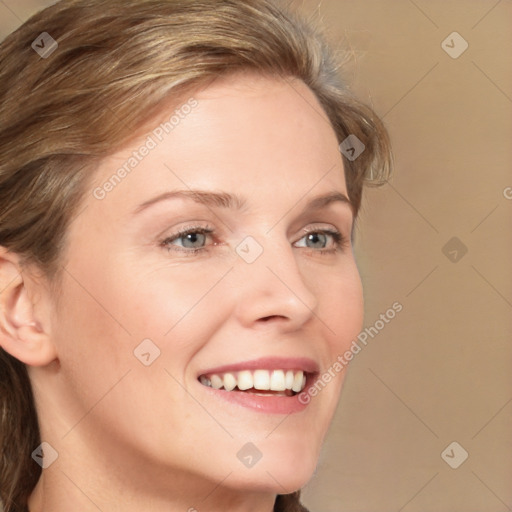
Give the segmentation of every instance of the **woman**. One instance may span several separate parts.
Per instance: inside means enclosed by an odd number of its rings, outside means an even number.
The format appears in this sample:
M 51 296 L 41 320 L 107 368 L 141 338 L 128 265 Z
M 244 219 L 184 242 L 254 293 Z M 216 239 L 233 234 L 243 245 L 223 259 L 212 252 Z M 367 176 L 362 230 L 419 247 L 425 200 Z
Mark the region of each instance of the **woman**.
M 35 15 L 3 42 L 0 49 L 0 247 L 1 331 L 0 344 L 0 494 L 6 512 L 115 511 L 300 511 L 299 490 L 311 477 L 341 390 L 342 377 L 336 374 L 314 398 L 308 392 L 361 330 L 363 311 L 362 290 L 351 242 L 366 175 L 374 185 L 388 178 L 391 158 L 386 130 L 373 111 L 350 96 L 337 76 L 337 63 L 312 27 L 268 0 L 73 0 L 60 2 Z

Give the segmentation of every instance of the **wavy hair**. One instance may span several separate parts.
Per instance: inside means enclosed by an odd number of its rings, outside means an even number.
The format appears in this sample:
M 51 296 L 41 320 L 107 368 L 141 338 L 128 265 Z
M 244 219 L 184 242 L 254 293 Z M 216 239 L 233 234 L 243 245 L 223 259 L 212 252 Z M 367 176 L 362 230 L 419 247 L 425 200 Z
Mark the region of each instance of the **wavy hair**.
M 344 62 L 327 44 L 316 24 L 270 0 L 63 0 L 35 14 L 0 44 L 0 245 L 21 256 L 23 263 L 36 264 L 53 283 L 59 282 L 60 257 L 66 242 L 67 227 L 79 210 L 81 200 L 88 191 L 88 180 L 99 162 L 122 146 L 145 120 L 149 120 L 163 103 L 207 84 L 220 76 L 246 70 L 277 77 L 300 79 L 313 91 L 328 116 L 340 144 L 350 135 L 355 135 L 366 147 L 357 160 L 342 156 L 346 174 L 347 191 L 358 215 L 364 184 L 377 185 L 385 182 L 390 174 L 392 159 L 388 134 L 382 122 L 372 109 L 354 98 L 338 73 Z M 41 474 L 41 469 L 30 456 L 40 442 L 37 413 L 25 365 L 0 349 L 0 496 L 5 512 L 27 511 L 27 501 Z M 308 512 L 300 503 L 300 492 L 276 497 L 274 512 Z M 52 54 L 42 57 L 30 46 L 45 31 L 59 44 Z

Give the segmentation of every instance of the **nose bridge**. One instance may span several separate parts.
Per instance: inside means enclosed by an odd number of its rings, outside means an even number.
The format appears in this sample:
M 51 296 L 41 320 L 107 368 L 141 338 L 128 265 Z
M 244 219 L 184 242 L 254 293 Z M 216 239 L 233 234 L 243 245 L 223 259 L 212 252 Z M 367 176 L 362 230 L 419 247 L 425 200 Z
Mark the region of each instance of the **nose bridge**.
M 297 326 L 305 322 L 313 315 L 317 305 L 317 298 L 308 287 L 306 282 L 299 268 L 294 251 L 286 237 L 277 230 L 253 236 L 247 236 L 236 248 L 239 258 L 236 267 L 239 295 L 238 309 L 246 323 L 269 317 L 284 317 Z

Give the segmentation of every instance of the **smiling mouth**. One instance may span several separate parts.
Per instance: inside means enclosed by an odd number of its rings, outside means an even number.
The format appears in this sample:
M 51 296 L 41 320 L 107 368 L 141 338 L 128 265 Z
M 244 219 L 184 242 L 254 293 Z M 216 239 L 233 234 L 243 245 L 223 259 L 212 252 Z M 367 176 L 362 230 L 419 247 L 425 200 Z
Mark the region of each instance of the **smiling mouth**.
M 302 391 L 306 386 L 306 382 L 308 379 L 308 373 L 301 370 L 285 370 L 279 369 L 273 370 L 258 369 L 254 370 L 244 370 L 236 372 L 231 372 L 217 373 L 201 375 L 199 378 L 200 383 L 207 387 L 230 392 L 246 392 L 262 396 L 294 396 Z

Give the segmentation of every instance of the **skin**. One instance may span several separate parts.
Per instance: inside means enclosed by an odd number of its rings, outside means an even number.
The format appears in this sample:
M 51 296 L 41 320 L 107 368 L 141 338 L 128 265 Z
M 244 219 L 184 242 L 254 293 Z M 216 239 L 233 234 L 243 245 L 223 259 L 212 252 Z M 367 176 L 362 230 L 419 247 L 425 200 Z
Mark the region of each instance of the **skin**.
M 350 206 L 340 202 L 304 215 L 304 206 L 315 196 L 334 191 L 347 194 L 343 165 L 334 131 L 315 97 L 301 81 L 240 74 L 224 78 L 193 94 L 199 105 L 102 201 L 91 193 L 108 179 L 142 143 L 161 119 L 153 119 L 139 139 L 103 161 L 84 200 L 85 210 L 71 223 L 63 259 L 65 267 L 60 293 L 55 296 L 37 272 L 20 271 L 17 255 L 1 250 L 2 347 L 27 364 L 34 391 L 43 440 L 51 444 L 60 456 L 43 474 L 29 502 L 31 512 L 90 511 L 236 511 L 271 512 L 276 494 L 295 491 L 311 478 L 339 397 L 344 372 L 331 381 L 302 412 L 287 416 L 264 414 L 223 401 L 214 403 L 197 379 L 199 370 L 266 356 L 309 357 L 325 372 L 358 334 L 363 322 L 362 286 L 350 242 L 353 216 Z M 136 207 L 165 191 L 188 188 L 235 193 L 247 201 L 242 211 L 200 205 L 189 199 L 164 200 L 133 216 Z M 197 238 L 192 247 L 206 247 L 207 251 L 186 256 L 191 243 L 183 238 L 174 239 L 169 250 L 160 241 L 189 226 L 211 226 L 216 233 Z M 249 265 L 234 250 L 246 236 L 252 236 L 264 249 L 260 257 Z M 150 366 L 144 366 L 132 352 L 147 337 L 162 351 Z M 246 442 L 253 442 L 264 456 L 254 467 L 246 468 L 235 455 Z M 337 245 L 330 235 L 309 242 L 305 230 L 338 229 L 346 239 L 345 246 L 326 253 Z

